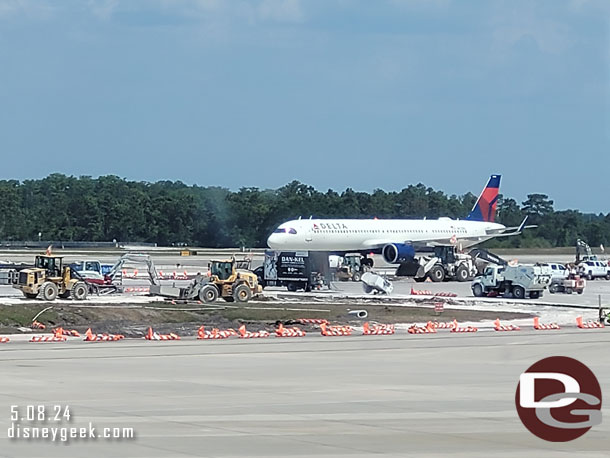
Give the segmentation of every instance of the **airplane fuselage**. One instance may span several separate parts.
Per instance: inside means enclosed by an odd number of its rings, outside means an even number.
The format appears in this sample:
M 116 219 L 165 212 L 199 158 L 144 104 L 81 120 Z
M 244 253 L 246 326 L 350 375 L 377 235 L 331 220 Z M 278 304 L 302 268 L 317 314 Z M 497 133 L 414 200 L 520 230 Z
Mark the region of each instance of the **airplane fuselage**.
M 376 250 L 388 244 L 399 244 L 410 243 L 428 246 L 458 244 L 463 247 L 472 246 L 494 237 L 489 231 L 500 231 L 505 227 L 498 223 L 441 218 L 436 220 L 380 219 L 318 219 L 294 220 L 283 223 L 268 239 L 268 246 L 275 250 L 298 250 L 344 252 Z

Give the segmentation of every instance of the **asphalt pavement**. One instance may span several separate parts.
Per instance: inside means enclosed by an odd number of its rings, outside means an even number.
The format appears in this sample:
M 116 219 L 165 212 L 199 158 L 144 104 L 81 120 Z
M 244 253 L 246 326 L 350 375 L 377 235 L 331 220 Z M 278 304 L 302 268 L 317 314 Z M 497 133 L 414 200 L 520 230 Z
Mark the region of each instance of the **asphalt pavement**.
M 536 438 L 523 427 L 515 411 L 514 395 L 520 373 L 536 361 L 551 355 L 571 356 L 587 364 L 598 377 L 604 393 L 610 392 L 610 365 L 606 362 L 610 335 L 606 330 L 564 330 L 560 331 L 497 333 L 375 336 L 329 337 L 309 336 L 303 339 L 232 340 L 218 342 L 187 340 L 173 342 L 125 341 L 113 343 L 87 343 L 35 344 L 12 342 L 0 348 L 0 457 L 128 456 L 133 457 L 287 457 L 450 456 L 454 457 L 491 456 L 606 456 L 610 445 L 606 420 L 581 438 L 569 443 L 549 443 Z M 25 419 L 27 406 L 69 406 L 72 416 L 70 422 L 46 422 L 52 426 L 97 427 L 134 428 L 136 438 L 119 440 L 73 440 L 65 444 L 48 440 L 8 439 L 11 405 L 16 405 Z M 36 425 L 23 419 L 22 428 Z

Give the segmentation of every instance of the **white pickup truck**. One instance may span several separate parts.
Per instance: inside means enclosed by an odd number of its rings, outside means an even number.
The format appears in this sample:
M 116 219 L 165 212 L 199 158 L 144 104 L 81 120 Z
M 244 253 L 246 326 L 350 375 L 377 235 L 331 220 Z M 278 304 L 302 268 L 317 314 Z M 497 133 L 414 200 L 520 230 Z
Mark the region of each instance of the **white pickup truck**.
M 589 280 L 592 280 L 596 278 L 604 278 L 610 281 L 610 268 L 607 262 L 605 261 L 594 259 L 591 259 L 580 262 L 577 266 L 578 272 Z
M 513 298 L 520 299 L 528 297 L 532 299 L 536 299 L 542 296 L 544 291 L 550 283 L 552 277 L 548 274 L 544 273 L 543 268 L 539 266 L 522 265 L 512 266 L 505 266 L 489 265 L 481 276 L 477 276 L 472 283 L 471 287 L 474 296 L 478 297 L 495 295 L 494 296 L 502 295 L 505 296 L 512 295 Z

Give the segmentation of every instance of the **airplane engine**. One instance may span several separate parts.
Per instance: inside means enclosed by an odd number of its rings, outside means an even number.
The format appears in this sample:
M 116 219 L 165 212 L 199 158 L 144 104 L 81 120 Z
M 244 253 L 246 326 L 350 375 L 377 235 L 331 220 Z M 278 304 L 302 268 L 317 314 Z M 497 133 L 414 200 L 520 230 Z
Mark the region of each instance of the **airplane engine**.
M 383 247 L 382 251 L 382 255 L 384 259 L 387 263 L 393 264 L 397 264 L 408 261 L 413 260 L 415 255 L 415 251 L 414 247 L 410 244 L 388 244 Z

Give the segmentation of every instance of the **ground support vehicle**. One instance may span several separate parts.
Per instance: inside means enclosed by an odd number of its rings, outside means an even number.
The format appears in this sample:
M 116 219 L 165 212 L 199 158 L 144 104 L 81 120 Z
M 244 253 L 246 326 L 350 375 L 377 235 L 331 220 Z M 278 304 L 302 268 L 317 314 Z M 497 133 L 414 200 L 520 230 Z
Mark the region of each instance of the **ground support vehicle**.
M 473 295 L 477 297 L 488 296 L 511 296 L 517 299 L 529 298 L 536 299 L 542 296 L 544 291 L 550 283 L 550 275 L 544 274 L 541 267 L 537 266 L 520 265 L 512 266 L 504 266 L 490 265 L 485 270 L 483 274 L 475 278 L 471 286 Z
M 77 273 L 72 271 L 69 266 L 63 266 L 63 256 L 36 256 L 34 268 L 24 269 L 19 272 L 18 281 L 12 286 L 21 290 L 24 296 L 31 299 L 39 297 L 44 300 L 49 301 L 55 300 L 58 296 L 61 298 L 67 298 L 71 297 L 76 300 L 83 300 L 87 298 L 89 289 L 87 284 Z
M 350 280 L 356 282 L 360 281 L 364 273 L 369 271 L 370 269 L 369 265 L 362 262 L 362 256 L 359 254 L 348 254 L 342 257 L 342 260 L 336 271 L 335 276 L 337 280 L 346 281 Z
M 167 285 L 151 285 L 150 294 L 181 300 L 199 300 L 206 303 L 214 303 L 220 296 L 227 302 L 247 302 L 254 296 L 261 293 L 262 289 L 258 282 L 257 276 L 254 272 L 237 268 L 235 259 L 228 260 L 214 260 L 210 261 L 208 275 L 199 275 L 186 287 L 181 288 Z
M 593 253 L 589 245 L 585 242 L 579 239 L 576 241 L 576 258 L 575 263 L 578 274 L 588 279 L 586 280 L 592 280 L 598 278 L 604 278 L 610 281 L 610 267 L 607 261 L 598 258 L 598 256 Z
M 328 283 L 329 269 L 328 253 L 322 252 L 298 251 L 278 251 L 266 250 L 264 263 L 254 271 L 257 275 L 262 286 L 284 286 L 290 291 L 304 290 L 309 292 L 313 289 L 318 289 Z
M 429 256 L 417 256 L 413 261 L 401 264 L 396 272 L 396 276 L 412 276 L 418 282 L 422 282 L 429 278 L 432 282 L 441 282 L 447 280 L 455 280 L 461 282 L 472 280 L 477 272 L 473 257 L 468 254 L 459 252 L 457 248 L 453 246 L 437 246 Z
M 570 294 L 574 293 L 583 294 L 586 283 L 584 279 L 577 275 L 571 275 L 567 278 L 560 279 L 556 278 L 552 279 L 550 284 L 548 288 L 550 293 L 561 293 Z

